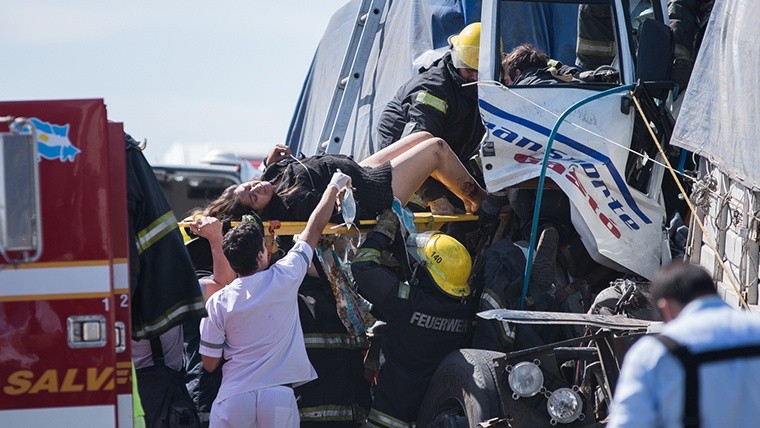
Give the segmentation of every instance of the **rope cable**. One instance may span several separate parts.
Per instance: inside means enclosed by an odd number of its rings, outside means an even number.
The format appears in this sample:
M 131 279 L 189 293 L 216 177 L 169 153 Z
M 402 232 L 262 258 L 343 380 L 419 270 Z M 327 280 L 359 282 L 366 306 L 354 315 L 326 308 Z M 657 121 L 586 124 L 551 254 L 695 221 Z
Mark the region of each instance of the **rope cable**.
M 711 242 L 704 242 L 715 256 L 724 272 L 728 273 L 729 282 L 733 288 L 742 306 L 746 309 L 750 309 L 741 292 L 736 279 L 733 274 L 733 271 L 728 269 L 722 257 L 715 247 L 713 236 L 708 233 L 702 221 L 697 214 L 696 209 L 692 203 L 681 183 L 678 179 L 672 166 L 666 156 L 662 147 L 651 129 L 652 128 L 648 128 L 651 137 L 667 165 L 667 169 L 673 176 L 675 182 L 689 207 L 695 220 L 703 233 Z M 637 109 L 643 120 L 648 124 L 648 119 L 643 111 L 636 95 L 632 94 L 632 98 Z

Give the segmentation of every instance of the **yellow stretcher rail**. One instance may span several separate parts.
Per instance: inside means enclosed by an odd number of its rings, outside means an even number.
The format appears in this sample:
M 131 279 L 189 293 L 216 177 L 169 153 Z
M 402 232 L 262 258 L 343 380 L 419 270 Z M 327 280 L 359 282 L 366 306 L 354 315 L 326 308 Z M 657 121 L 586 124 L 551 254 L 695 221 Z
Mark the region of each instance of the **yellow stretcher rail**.
M 470 214 L 444 215 L 434 215 L 430 213 L 421 212 L 423 213 L 414 213 L 415 218 L 414 223 L 417 228 L 417 230 L 421 232 L 440 229 L 445 223 L 474 221 L 478 219 L 478 215 Z M 269 236 L 273 230 L 275 235 L 296 235 L 301 233 L 306 225 L 306 221 L 284 221 L 280 222 L 270 221 L 264 221 L 265 234 Z M 377 221 L 373 220 L 362 220 L 357 223 L 358 229 L 353 226 L 349 228 L 342 224 L 338 225 L 329 222 L 322 233 L 326 235 L 339 234 L 368 233 L 376 225 Z M 177 223 L 186 242 L 189 238 L 185 233 L 185 228 L 192 223 L 188 221 L 182 221 Z M 232 225 L 235 226 L 240 222 L 233 222 Z

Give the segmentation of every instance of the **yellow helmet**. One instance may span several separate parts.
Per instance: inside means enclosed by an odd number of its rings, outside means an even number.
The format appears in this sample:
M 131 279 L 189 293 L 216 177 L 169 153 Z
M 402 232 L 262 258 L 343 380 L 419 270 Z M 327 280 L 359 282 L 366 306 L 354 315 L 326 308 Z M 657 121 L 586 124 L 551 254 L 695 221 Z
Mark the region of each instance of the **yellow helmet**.
M 465 247 L 457 240 L 443 233 L 435 231 L 409 235 L 407 242 L 407 248 L 410 254 L 419 262 L 423 264 L 439 289 L 444 293 L 452 297 L 461 298 L 470 296 L 471 290 L 468 282 L 471 270 L 471 258 Z
M 478 70 L 479 51 L 481 27 L 481 22 L 476 22 L 468 25 L 458 34 L 450 37 L 449 42 L 451 46 L 452 58 L 454 66 L 458 68 L 469 68 L 474 70 Z

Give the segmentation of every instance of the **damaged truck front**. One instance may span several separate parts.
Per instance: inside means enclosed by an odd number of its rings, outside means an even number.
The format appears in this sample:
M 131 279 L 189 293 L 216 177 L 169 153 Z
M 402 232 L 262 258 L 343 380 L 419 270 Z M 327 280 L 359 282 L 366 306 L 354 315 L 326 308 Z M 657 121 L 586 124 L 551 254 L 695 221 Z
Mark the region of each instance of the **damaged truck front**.
M 675 179 L 665 173 L 665 162 L 678 162 L 680 152 L 667 146 L 673 128 L 672 101 L 677 89 L 670 77 L 673 44 L 664 1 L 651 3 L 616 0 L 544 2 L 484 0 L 483 5 L 478 89 L 480 114 L 487 129 L 478 159 L 489 194 L 507 194 L 517 220 L 530 228 L 525 278 L 529 278 L 539 223 L 556 224 L 562 236 L 553 298 L 575 299 L 576 305 L 562 302 L 562 312 L 534 312 L 499 309 L 479 313 L 480 322 L 501 322 L 507 335 L 518 324 L 531 324 L 538 330 L 559 324 L 568 332 L 561 340 L 525 349 L 463 349 L 449 356 L 438 368 L 419 415 L 419 426 L 584 426 L 602 425 L 606 419 L 624 353 L 635 338 L 646 333 L 650 321 L 632 319 L 631 300 L 646 298 L 640 291 L 662 263 L 672 259 L 666 222 L 671 218 L 686 214 L 675 191 Z M 576 11 L 578 34 L 574 46 L 553 46 L 549 38 L 541 48 L 551 57 L 579 69 L 557 79 L 560 69 L 548 70 L 556 76 L 528 84 L 503 84 L 501 47 L 526 25 L 551 27 L 551 16 Z M 577 313 L 589 310 L 589 297 L 603 297 L 605 287 L 614 279 L 620 294 L 607 303 L 606 315 Z M 517 309 L 525 307 L 531 285 L 525 279 Z M 512 24 L 517 11 L 524 17 L 526 9 L 537 22 Z

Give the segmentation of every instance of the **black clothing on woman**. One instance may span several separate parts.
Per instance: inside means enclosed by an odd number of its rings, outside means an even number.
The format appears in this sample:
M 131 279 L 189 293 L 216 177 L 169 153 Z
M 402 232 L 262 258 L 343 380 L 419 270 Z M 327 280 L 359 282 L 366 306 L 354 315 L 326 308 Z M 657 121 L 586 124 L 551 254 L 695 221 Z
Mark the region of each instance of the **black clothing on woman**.
M 389 162 L 375 168 L 364 168 L 347 155 L 333 154 L 329 155 L 319 155 L 297 160 L 289 158 L 268 166 L 260 180 L 271 182 L 276 192 L 261 214 L 262 219 L 292 221 L 307 221 L 311 213 L 316 207 L 334 172 L 339 169 L 344 173 L 351 176 L 357 208 L 356 219 L 374 219 L 379 212 L 391 206 L 393 198 L 391 185 L 392 169 Z M 342 223 L 340 215 L 335 212 L 333 218 L 333 222 Z

